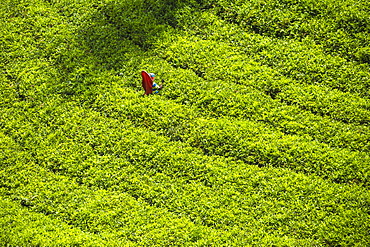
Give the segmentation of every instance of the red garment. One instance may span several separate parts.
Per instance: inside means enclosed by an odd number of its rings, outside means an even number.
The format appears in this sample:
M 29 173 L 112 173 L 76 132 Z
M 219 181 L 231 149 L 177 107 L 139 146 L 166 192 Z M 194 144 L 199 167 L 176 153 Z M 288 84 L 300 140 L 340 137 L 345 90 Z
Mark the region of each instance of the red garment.
M 146 71 L 142 71 L 141 73 L 142 77 L 142 85 L 144 89 L 145 93 L 144 93 L 145 95 L 152 94 L 153 92 L 153 88 L 152 90 L 153 84 L 153 80 L 150 76 Z

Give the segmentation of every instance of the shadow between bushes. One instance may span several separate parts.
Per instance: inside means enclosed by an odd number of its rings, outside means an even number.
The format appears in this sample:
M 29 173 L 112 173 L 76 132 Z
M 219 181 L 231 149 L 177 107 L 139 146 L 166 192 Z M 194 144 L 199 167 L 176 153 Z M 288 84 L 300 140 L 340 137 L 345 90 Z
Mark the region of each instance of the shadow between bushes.
M 86 23 L 82 25 L 79 31 L 80 42 L 86 47 L 88 53 L 96 57 L 99 62 L 111 69 L 121 65 L 123 61 L 129 59 L 125 54 L 129 53 L 134 56 L 136 52 L 138 57 L 144 52 L 150 50 L 159 36 L 169 28 L 173 28 L 177 26 L 177 22 L 175 14 L 178 9 L 186 5 L 186 2 L 182 2 L 175 0 L 167 0 L 163 1 L 153 0 L 148 1 L 140 0 L 130 0 L 120 2 L 116 1 L 99 5 Z

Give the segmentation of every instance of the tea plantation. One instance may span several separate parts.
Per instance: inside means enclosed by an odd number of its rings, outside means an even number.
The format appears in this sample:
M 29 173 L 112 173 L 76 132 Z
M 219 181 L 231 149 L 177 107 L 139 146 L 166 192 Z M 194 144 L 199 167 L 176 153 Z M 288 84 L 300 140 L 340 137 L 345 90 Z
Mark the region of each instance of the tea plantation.
M 0 9 L 0 246 L 370 246 L 370 2 L 363 0 L 249 0 L 3 0 Z M 156 80 L 165 86 L 159 93 L 144 96 L 140 73 L 143 69 L 156 74 Z

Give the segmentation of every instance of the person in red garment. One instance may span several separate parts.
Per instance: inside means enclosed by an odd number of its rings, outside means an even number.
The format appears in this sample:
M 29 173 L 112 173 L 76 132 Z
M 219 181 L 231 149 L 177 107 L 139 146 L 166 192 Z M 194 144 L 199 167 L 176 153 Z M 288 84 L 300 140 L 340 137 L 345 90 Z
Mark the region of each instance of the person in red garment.
M 149 73 L 145 71 L 143 71 L 141 72 L 142 78 L 142 85 L 145 92 L 144 95 L 148 95 L 153 93 L 156 94 L 160 92 L 158 91 L 162 89 L 162 85 L 158 85 L 155 81 L 155 74 L 153 73 Z M 163 83 L 163 80 L 162 81 Z

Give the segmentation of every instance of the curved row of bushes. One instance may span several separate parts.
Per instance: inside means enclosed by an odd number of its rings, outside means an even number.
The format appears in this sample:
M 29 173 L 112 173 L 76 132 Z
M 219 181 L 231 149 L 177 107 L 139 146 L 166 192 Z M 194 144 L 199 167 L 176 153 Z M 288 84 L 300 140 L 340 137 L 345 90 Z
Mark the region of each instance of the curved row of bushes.
M 1 229 L 0 240 L 3 245 L 8 246 L 17 246 L 21 245 L 26 246 L 59 246 L 63 245 L 94 246 L 109 246 L 107 241 L 104 240 L 93 234 L 85 232 L 77 228 L 72 227 L 63 221 L 50 219 L 50 217 L 46 216 L 42 213 L 31 212 L 17 203 L 6 200 L 1 198 L 0 203 L 0 225 Z
M 183 14 L 179 14 L 179 19 L 184 18 L 182 28 L 187 34 L 183 36 L 191 35 L 194 42 L 196 36 L 197 38 L 225 43 L 241 51 L 247 60 L 253 59 L 262 65 L 266 65 L 273 69 L 274 71 L 294 80 L 297 84 L 318 84 L 341 90 L 346 92 L 350 92 L 368 98 L 369 96 L 368 91 L 370 80 L 369 67 L 365 64 L 359 64 L 335 55 L 326 54 L 322 46 L 318 45 L 307 39 L 300 41 L 289 39 L 281 39 L 273 38 L 247 32 L 242 28 L 235 24 L 231 24 L 221 19 L 210 11 L 204 12 L 200 12 L 196 10 L 188 10 Z
M 60 105 L 56 102 L 50 102 L 38 111 L 27 114 L 35 120 L 32 124 L 21 118 L 21 110 L 10 116 L 20 122 L 20 133 L 28 133 L 22 137 L 23 143 L 21 147 L 14 143 L 16 133 L 9 133 L 13 139 L 2 136 L 9 148 L 19 148 L 27 153 L 27 157 L 10 151 L 15 157 L 16 162 L 4 170 L 4 174 L 13 174 L 2 180 L 2 194 L 23 205 L 33 212 L 43 213 L 52 219 L 60 220 L 97 237 L 95 241 L 110 244 L 154 244 L 163 245 L 174 244 L 183 245 L 200 244 L 239 245 L 262 243 L 266 244 L 291 245 L 334 243 L 341 244 L 366 243 L 367 219 L 366 208 L 369 204 L 367 191 L 357 186 L 336 185 L 315 176 L 308 176 L 282 169 L 270 168 L 260 168 L 220 157 L 210 157 L 182 142 L 174 142 L 166 137 L 161 137 L 144 127 L 139 127 L 135 119 L 128 121 L 117 120 L 89 110 L 85 110 L 72 103 Z M 160 98 L 148 97 L 147 102 L 160 103 Z M 52 115 L 55 121 L 49 120 Z
M 281 76 L 276 72 L 249 59 L 243 61 L 243 56 L 237 53 L 237 49 L 224 44 L 219 45 L 213 41 L 204 41 L 192 42 L 182 37 L 177 42 L 172 42 L 167 50 L 158 50 L 168 61 L 172 66 L 193 69 L 197 75 L 202 74 L 204 79 L 193 76 L 181 69 L 177 69 L 173 72 L 170 66 L 162 63 L 158 66 L 153 65 L 152 67 L 162 72 L 164 77 L 170 78 L 173 92 L 165 92 L 166 96 L 176 95 L 176 101 L 183 103 L 187 102 L 205 109 L 212 114 L 247 118 L 265 121 L 287 133 L 306 134 L 310 135 L 314 138 L 338 147 L 348 147 L 355 150 L 364 151 L 368 150 L 368 123 L 369 107 L 368 100 L 351 94 L 335 91 L 331 94 L 326 93 L 329 89 L 324 86 L 320 87 L 310 86 L 299 86 L 292 81 Z M 294 87 L 299 87 L 308 98 L 297 106 L 287 104 L 296 103 L 289 97 L 294 97 L 294 91 L 288 91 Z M 273 94 L 276 99 L 272 99 L 261 93 L 258 88 Z M 309 99 L 313 96 L 315 107 L 310 107 L 305 104 Z M 185 77 L 188 84 L 181 84 Z M 302 107 L 310 112 L 302 111 Z M 191 91 L 185 88 L 191 86 Z M 280 103 L 281 99 L 287 103 Z M 349 132 L 348 128 L 355 130 Z M 210 50 L 211 45 L 215 48 Z M 234 57 L 237 62 L 233 62 Z
M 318 86 L 314 85 L 303 85 L 299 82 L 291 80 L 281 75 L 276 71 L 249 58 L 236 47 L 226 44 L 214 41 L 191 39 L 180 37 L 179 39 L 171 42 L 165 50 L 158 50 L 159 53 L 174 66 L 179 67 L 192 69 L 197 74 L 208 80 L 223 80 L 225 85 L 234 83 L 253 86 L 265 92 L 273 97 L 277 97 L 280 92 L 284 92 L 284 97 L 291 93 L 290 97 L 294 98 L 298 95 L 290 89 L 293 87 L 300 88 L 300 91 L 312 96 L 320 105 L 320 110 L 327 113 L 330 117 L 332 111 L 335 119 L 342 119 L 349 122 L 369 123 L 367 118 L 370 114 L 369 110 L 370 104 L 368 99 L 359 97 L 357 94 L 345 93 L 330 88 L 325 85 Z M 332 90 L 335 90 L 330 94 L 326 93 Z M 344 106 L 347 110 L 341 110 Z M 335 95 L 336 99 L 332 100 Z M 284 98 L 279 96 L 280 99 Z
M 4 73 L 0 73 L 0 159 L 1 163 L 0 182 L 0 241 L 6 245 L 27 245 L 129 246 L 146 245 L 169 246 L 237 246 L 260 245 L 294 246 L 315 245 L 368 245 L 369 218 L 368 163 L 368 130 L 357 111 L 351 125 L 325 117 L 279 101 L 293 102 L 288 96 L 295 93 L 295 78 L 283 77 L 284 61 L 277 66 L 261 62 L 256 55 L 245 59 L 253 50 L 260 50 L 266 40 L 277 42 L 265 44 L 276 54 L 279 41 L 252 34 L 239 34 L 257 42 L 244 45 L 250 41 L 232 35 L 227 39 L 225 35 L 240 33 L 241 27 L 226 25 L 217 16 L 209 14 L 214 10 L 210 4 L 202 11 L 221 25 L 204 25 L 203 32 L 216 28 L 208 36 L 210 40 L 220 37 L 224 40 L 219 43 L 208 41 L 190 44 L 200 38 L 184 36 L 173 48 L 168 49 L 169 32 L 177 40 L 183 26 L 179 15 L 190 19 L 187 11 L 202 1 L 127 1 L 105 0 L 101 1 L 71 0 L 48 1 L 34 0 L 5 0 L 0 9 L 2 34 L 0 66 Z M 165 78 L 165 87 L 160 95 L 142 96 L 140 71 L 144 69 L 156 73 L 159 79 Z M 366 97 L 365 72 L 354 81 L 353 88 L 347 85 L 341 89 L 351 95 L 359 88 L 357 101 L 346 101 L 351 107 L 366 106 L 361 97 Z M 184 66 L 185 49 L 197 56 L 195 63 Z M 341 59 L 341 67 L 352 74 L 354 65 Z M 265 94 L 262 85 L 276 89 L 273 99 Z M 170 50 L 177 64 L 164 60 Z M 250 77 L 239 77 L 237 70 L 244 70 Z M 207 51 L 224 59 L 207 58 Z M 291 70 L 297 75 L 306 68 Z M 336 78 L 345 77 L 342 69 Z M 288 94 L 276 94 L 284 88 Z M 301 84 L 309 87 L 310 83 L 305 80 Z M 161 36 L 163 44 L 156 43 Z M 155 47 L 154 51 L 144 51 Z
M 278 95 L 277 98 L 290 104 L 298 105 L 300 108 L 309 110 L 312 112 L 322 115 L 326 115 L 335 120 L 338 120 L 347 123 L 353 123 L 366 126 L 369 126 L 370 122 L 370 109 L 369 100 L 352 95 L 348 93 L 343 93 L 337 90 L 329 89 L 324 87 L 311 85 L 306 87 L 302 86 L 298 86 L 293 84 L 285 87 Z
M 293 170 L 316 174 L 337 182 L 353 182 L 368 183 L 368 173 L 366 165 L 369 161 L 369 157 L 364 153 L 352 151 L 345 149 L 333 148 L 326 144 L 320 143 L 306 136 L 297 136 L 285 134 L 264 124 L 249 120 L 240 120 L 232 118 L 220 117 L 216 119 L 210 119 L 196 107 L 188 107 L 172 103 L 167 100 L 158 99 L 134 98 L 135 94 L 116 89 L 117 93 L 111 94 L 107 92 L 96 99 L 94 108 L 107 116 L 123 120 L 127 118 L 139 126 L 143 126 L 147 128 L 170 137 L 174 140 L 179 140 L 189 143 L 195 147 L 200 147 L 206 153 L 210 155 L 221 155 L 261 166 L 288 167 Z
M 355 0 L 349 1 L 326 0 L 320 2 L 311 0 L 293 1 L 286 1 L 270 0 L 262 2 L 258 1 L 217 1 L 204 1 L 207 2 L 212 2 L 214 11 L 224 19 L 237 24 L 246 30 L 255 32 L 261 35 L 299 40 L 306 39 L 311 40 L 323 46 L 327 52 L 364 63 L 370 63 L 369 48 L 369 15 L 370 5 L 364 1 L 359 2 Z

